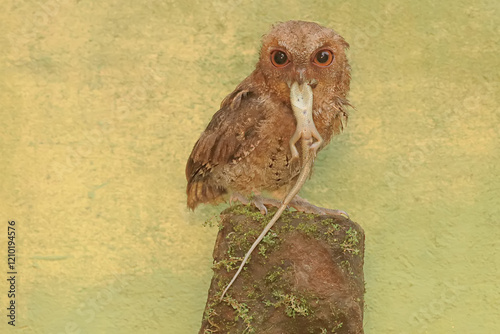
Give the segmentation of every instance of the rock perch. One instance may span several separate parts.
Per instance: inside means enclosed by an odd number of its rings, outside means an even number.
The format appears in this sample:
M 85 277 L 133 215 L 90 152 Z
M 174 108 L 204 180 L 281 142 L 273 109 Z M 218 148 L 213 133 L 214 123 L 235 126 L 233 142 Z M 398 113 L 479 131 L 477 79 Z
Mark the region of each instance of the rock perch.
M 273 214 L 273 209 L 265 217 L 255 208 L 239 205 L 222 212 L 219 232 L 214 249 L 214 272 L 200 331 L 201 334 L 218 333 L 296 334 L 316 333 L 363 334 L 364 283 L 363 272 L 364 250 L 364 232 L 358 224 L 344 217 L 323 216 L 286 211 L 268 233 L 253 253 L 243 272 L 220 302 L 221 293 L 238 267 L 245 253 Z

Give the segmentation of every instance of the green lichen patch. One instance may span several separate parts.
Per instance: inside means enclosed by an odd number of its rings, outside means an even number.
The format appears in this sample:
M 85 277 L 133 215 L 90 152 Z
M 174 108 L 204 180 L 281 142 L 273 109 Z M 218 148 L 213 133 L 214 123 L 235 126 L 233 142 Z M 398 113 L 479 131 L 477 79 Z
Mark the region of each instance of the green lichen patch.
M 222 220 L 220 216 L 213 216 L 203 223 L 203 226 L 213 228 L 211 227 L 217 226 L 219 230 L 220 231 L 223 227 Z
M 321 334 L 334 333 L 338 333 L 338 329 L 339 331 L 342 327 L 343 325 L 343 322 L 339 321 L 335 321 L 333 325 L 333 326 L 329 332 L 328 329 L 324 328 L 321 328 Z
M 340 262 L 342 269 L 348 273 L 350 274 L 348 275 L 354 275 L 354 272 L 350 262 L 347 260 L 345 260 Z
M 221 260 L 222 261 L 214 261 L 214 264 L 212 265 L 212 269 L 217 270 L 221 268 L 225 268 L 227 272 L 233 271 L 234 270 L 238 268 L 243 258 L 235 257 L 229 257 L 229 258 Z
M 243 215 L 250 218 L 254 221 L 260 222 L 264 220 L 265 220 L 265 216 L 253 206 L 249 204 L 250 205 L 239 205 L 229 208 L 229 211 L 233 214 L 239 215 Z
M 305 297 L 299 297 L 292 293 L 286 293 L 283 291 L 273 291 L 273 296 L 276 301 L 274 302 L 269 301 L 265 302 L 266 306 L 272 306 L 278 308 L 283 306 L 285 313 L 288 317 L 295 318 L 297 315 L 302 316 L 309 316 L 312 312 L 311 307 Z
M 258 247 L 259 251 L 257 252 L 262 256 L 266 258 L 268 258 L 266 254 L 267 250 L 277 245 L 279 241 L 278 238 L 277 240 L 278 235 L 277 233 L 271 230 L 264 237 Z
M 312 224 L 308 222 L 309 223 L 299 223 L 296 228 L 298 230 L 302 231 L 307 235 L 311 237 L 317 237 L 318 228 L 317 227 L 315 224 Z
M 240 302 L 228 295 L 224 297 L 223 301 L 232 307 L 235 311 L 236 315 L 234 320 L 236 321 L 240 318 L 246 326 L 244 332 L 245 333 L 255 333 L 255 329 L 252 325 L 253 316 L 250 314 L 248 304 Z
M 344 240 L 341 245 L 341 246 L 344 251 L 344 252 L 348 252 L 355 255 L 360 255 L 360 250 L 356 247 L 359 243 L 358 232 L 350 227 L 346 232 L 346 235 Z
M 280 266 L 274 266 L 268 273 L 265 278 L 268 283 L 273 283 L 275 282 L 282 277 L 285 272 L 285 270 Z

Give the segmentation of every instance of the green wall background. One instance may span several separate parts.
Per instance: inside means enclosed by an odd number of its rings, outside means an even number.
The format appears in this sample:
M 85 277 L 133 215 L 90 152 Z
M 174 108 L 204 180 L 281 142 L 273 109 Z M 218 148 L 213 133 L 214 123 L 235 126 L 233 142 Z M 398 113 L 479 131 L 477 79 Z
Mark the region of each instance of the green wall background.
M 193 213 L 186 210 L 184 166 L 193 145 L 222 100 L 255 66 L 261 38 L 274 22 L 292 19 L 312 20 L 335 29 L 351 43 L 349 57 L 354 71 L 350 99 L 354 105 L 346 132 L 335 138 L 317 159 L 315 173 L 301 193 L 316 204 L 346 210 L 367 232 L 365 333 L 497 333 L 500 327 L 500 176 L 499 48 L 500 3 L 494 0 L 474 1 L 292 1 L 145 1 L 28 0 L 3 2 L 0 24 L 1 200 L 0 252 L 6 253 L 6 221 L 14 218 L 18 225 L 18 333 L 198 333 L 211 274 L 211 254 L 217 230 L 202 225 L 226 206 L 204 207 Z M 7 304 L 6 263 L 0 265 L 0 332 L 17 332 L 6 325 L 5 308 Z

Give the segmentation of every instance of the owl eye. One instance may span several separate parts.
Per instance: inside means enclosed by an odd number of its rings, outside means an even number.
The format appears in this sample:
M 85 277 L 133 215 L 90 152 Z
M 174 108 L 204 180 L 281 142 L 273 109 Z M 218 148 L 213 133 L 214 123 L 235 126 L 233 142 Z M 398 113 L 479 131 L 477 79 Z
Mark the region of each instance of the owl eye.
M 334 58 L 332 51 L 328 50 L 321 50 L 316 53 L 316 54 L 313 61 L 317 65 L 323 67 L 329 66 L 332 62 Z
M 279 68 L 282 67 L 286 66 L 290 61 L 286 53 L 280 50 L 276 50 L 271 53 L 271 61 L 274 66 Z

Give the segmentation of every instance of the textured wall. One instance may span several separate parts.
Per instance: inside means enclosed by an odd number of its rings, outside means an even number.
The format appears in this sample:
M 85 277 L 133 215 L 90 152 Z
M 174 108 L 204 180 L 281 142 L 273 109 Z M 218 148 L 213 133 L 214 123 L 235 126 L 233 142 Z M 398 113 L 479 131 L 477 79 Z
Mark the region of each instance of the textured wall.
M 257 59 L 260 38 L 274 22 L 292 19 L 313 20 L 338 30 L 352 45 L 349 54 L 353 70 L 351 100 L 355 106 L 346 132 L 336 138 L 317 158 L 315 173 L 301 193 L 316 204 L 345 210 L 366 229 L 366 333 L 498 333 L 500 301 L 500 230 L 499 35 L 499 1 L 363 1 L 216 1 L 147 1 L 25 0 L 4 2 L 0 16 L 0 106 L 1 144 L 0 253 L 6 254 L 6 220 L 15 219 L 18 223 L 19 256 L 18 327 L 25 333 L 195 333 L 199 327 L 211 273 L 211 253 L 217 230 L 201 225 L 224 207 L 203 207 L 194 214 L 186 211 L 184 165 L 194 143 L 225 95 L 251 71 Z M 7 307 L 5 263 L 0 266 L 0 309 Z M 0 332 L 6 332 L 5 311 L 1 311 Z

